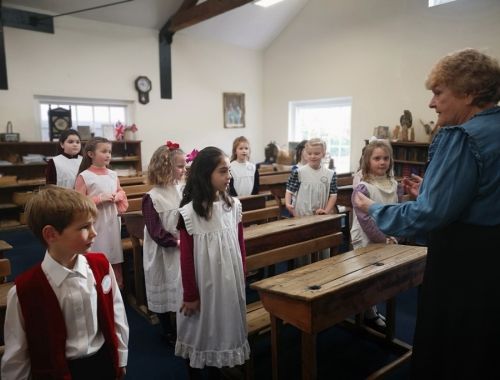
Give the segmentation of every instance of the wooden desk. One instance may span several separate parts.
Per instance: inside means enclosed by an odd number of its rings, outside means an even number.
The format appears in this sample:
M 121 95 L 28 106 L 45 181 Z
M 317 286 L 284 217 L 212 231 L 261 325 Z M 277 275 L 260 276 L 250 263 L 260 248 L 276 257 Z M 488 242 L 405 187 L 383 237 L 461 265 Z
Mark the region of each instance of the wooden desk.
M 419 285 L 422 281 L 427 250 L 425 247 L 376 244 L 342 254 L 251 284 L 251 288 L 257 289 L 264 307 L 271 315 L 271 334 L 273 373 L 273 379 L 278 379 L 278 330 L 282 320 L 300 329 L 302 333 L 302 379 L 316 379 L 316 337 L 318 333 L 349 317 L 361 312 L 378 303 L 387 300 L 408 289 Z M 393 336 L 388 336 L 389 340 L 394 341 Z
M 338 186 L 337 189 L 337 199 L 336 204 L 339 205 L 352 208 L 352 204 L 351 199 L 353 190 L 353 186 L 351 185 L 347 185 L 343 186 Z
M 4 258 L 4 252 L 5 252 L 12 249 L 13 248 L 10 244 L 3 240 L 0 240 L 0 258 Z
M 280 247 L 335 233 L 340 231 L 340 220 L 344 214 L 335 214 L 333 215 L 320 215 L 300 217 L 285 219 L 269 222 L 264 224 L 251 226 L 244 229 L 244 235 L 246 250 L 246 254 L 250 255 Z
M 7 282 L 9 283 L 4 283 L 0 284 L 0 324 L 1 328 L 0 333 L 0 345 L 4 345 L 4 333 L 3 328 L 5 320 L 6 309 L 7 295 L 10 289 L 14 286 L 14 282 Z
M 242 210 L 243 212 L 248 211 L 259 209 L 266 207 L 266 202 L 267 198 L 271 196 L 271 192 L 263 192 L 265 193 L 260 193 L 255 195 L 241 196 L 237 197 L 240 201 L 242 205 Z

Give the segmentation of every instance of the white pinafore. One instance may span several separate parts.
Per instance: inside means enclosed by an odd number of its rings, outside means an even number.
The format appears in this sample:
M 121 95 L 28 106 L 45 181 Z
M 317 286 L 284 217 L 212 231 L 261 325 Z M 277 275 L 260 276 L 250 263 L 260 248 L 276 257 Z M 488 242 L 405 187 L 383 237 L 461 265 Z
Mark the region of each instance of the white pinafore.
M 230 163 L 231 174 L 233 177 L 233 185 L 237 195 L 240 196 L 244 196 L 251 195 L 254 186 L 256 166 L 255 164 L 247 161 L 243 163 L 241 163 L 235 160 Z
M 389 179 L 386 177 L 376 177 L 370 182 L 361 181 L 359 184 L 365 185 L 369 193 L 368 197 L 376 203 L 385 204 L 391 204 L 398 203 L 398 197 L 397 190 L 398 184 L 393 178 Z M 364 247 L 370 243 L 369 239 L 361 227 L 355 213 L 353 213 L 353 221 L 351 231 L 351 240 L 354 248 Z
M 97 206 L 98 212 L 98 216 L 95 223 L 95 227 L 97 235 L 91 247 L 91 251 L 96 252 L 101 252 L 105 254 L 111 264 L 123 263 L 123 252 L 121 242 L 121 224 L 117 209 L 116 204 L 112 202 L 103 202 Z M 93 197 L 103 193 L 117 193 L 117 173 L 108 169 L 108 175 L 98 175 L 88 170 L 86 170 L 79 174 L 83 177 L 87 190 L 87 196 Z
M 82 160 L 82 156 L 78 156 L 77 158 L 68 158 L 61 154 L 53 158 L 54 165 L 56 170 L 57 181 L 56 185 L 62 187 L 73 189 L 75 184 L 76 178 L 78 174 L 78 170 Z
M 208 221 L 198 216 L 194 211 L 191 202 L 179 210 L 184 219 L 187 232 L 193 237 L 193 246 L 196 281 L 200 296 L 200 312 L 188 317 L 177 312 L 177 331 L 178 335 L 175 351 L 176 355 L 189 359 L 191 368 L 202 368 L 206 366 L 221 367 L 241 365 L 249 358 L 250 350 L 247 338 L 245 287 L 245 280 L 238 238 L 238 224 L 241 220 L 241 203 L 235 197 L 232 209 L 222 201 L 214 202 L 212 218 Z
M 182 285 L 180 271 L 180 252 L 179 247 L 163 247 L 158 245 L 150 236 L 145 226 L 144 231 L 143 256 L 143 261 L 148 308 L 155 313 L 176 312 L 179 310 L 178 301 L 179 293 L 179 289 Z M 177 229 L 179 214 L 178 210 L 181 199 L 181 186 L 171 185 L 166 187 L 155 186 L 148 193 L 153 203 L 153 206 L 160 218 L 163 228 L 174 236 L 175 239 L 179 240 L 179 233 Z
M 334 173 L 332 170 L 322 167 L 318 169 L 313 169 L 308 164 L 297 169 L 298 171 L 298 178 L 300 182 L 300 186 L 296 196 L 295 207 L 296 216 L 303 216 L 314 215 L 317 209 L 326 207 L 330 194 L 330 186 Z

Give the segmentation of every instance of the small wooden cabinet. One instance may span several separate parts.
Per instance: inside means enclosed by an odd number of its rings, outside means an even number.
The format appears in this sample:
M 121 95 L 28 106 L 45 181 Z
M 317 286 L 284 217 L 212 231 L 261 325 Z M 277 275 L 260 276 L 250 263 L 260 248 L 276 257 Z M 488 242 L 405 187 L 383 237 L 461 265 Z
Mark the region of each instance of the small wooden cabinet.
M 49 158 L 59 154 L 58 148 L 59 142 L 0 142 L 0 188 L 0 229 L 19 226 L 23 223 L 23 194 L 32 191 L 45 184 L 45 172 L 47 164 L 43 161 L 27 163 L 22 160 L 24 156 L 37 154 Z M 113 141 L 111 166 L 110 168 L 117 171 L 122 184 L 138 183 L 142 182 L 142 168 L 141 141 Z
M 398 180 L 404 177 L 408 177 L 412 174 L 416 174 L 423 177 L 425 170 L 425 166 L 428 160 L 428 151 L 429 145 L 428 143 L 408 142 L 394 142 L 390 141 L 393 149 L 394 165 L 394 175 Z

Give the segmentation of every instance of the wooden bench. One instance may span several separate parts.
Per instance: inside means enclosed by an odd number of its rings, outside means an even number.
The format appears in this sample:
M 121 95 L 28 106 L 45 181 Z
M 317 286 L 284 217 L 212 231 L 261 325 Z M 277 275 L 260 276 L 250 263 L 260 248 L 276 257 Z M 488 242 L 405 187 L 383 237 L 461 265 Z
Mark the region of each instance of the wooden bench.
M 278 205 L 270 206 L 254 210 L 246 211 L 243 212 L 242 220 L 244 226 L 254 223 L 258 224 L 264 222 L 268 222 L 272 220 L 277 220 L 281 218 L 281 207 Z
M 290 170 L 286 170 L 282 171 L 277 171 L 262 173 L 259 179 L 259 192 L 266 191 L 272 191 L 273 188 L 286 186 L 289 177 L 291 172 Z
M 258 194 L 245 196 L 239 196 L 237 197 L 240 201 L 242 205 L 242 212 L 249 211 L 259 209 L 266 207 L 266 203 L 267 199 L 271 196 L 271 192 L 263 192 Z
M 127 196 L 128 199 L 135 198 L 142 198 L 144 194 L 148 192 L 152 187 L 152 185 L 146 184 L 141 184 L 137 185 L 121 186 Z
M 144 275 L 143 260 L 142 246 L 144 235 L 144 219 L 142 213 L 128 213 L 123 216 L 125 224 L 130 236 L 129 240 L 131 245 L 132 253 L 132 263 L 134 271 L 133 281 L 130 277 L 128 270 L 130 255 L 124 256 L 124 273 L 125 291 L 129 303 L 142 315 L 148 319 L 152 323 L 156 323 L 156 316 L 147 309 L 147 304 Z M 130 285 L 133 283 L 133 287 Z

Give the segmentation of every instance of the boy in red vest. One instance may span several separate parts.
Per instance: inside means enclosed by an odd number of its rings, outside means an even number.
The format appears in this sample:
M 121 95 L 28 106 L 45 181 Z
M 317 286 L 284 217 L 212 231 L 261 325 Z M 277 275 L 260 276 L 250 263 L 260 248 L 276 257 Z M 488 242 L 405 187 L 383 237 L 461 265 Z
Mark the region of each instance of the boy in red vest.
M 87 253 L 96 235 L 93 224 L 97 213 L 96 207 L 90 199 L 76 191 L 54 186 L 50 186 L 38 192 L 26 206 L 29 227 L 48 249 L 42 263 L 16 277 L 15 286 L 8 292 L 5 322 L 5 350 L 1 365 L 1 376 L 2 380 L 39 379 L 81 380 L 86 379 L 114 380 L 123 378 L 127 361 L 129 331 L 122 298 L 111 266 L 102 253 Z

